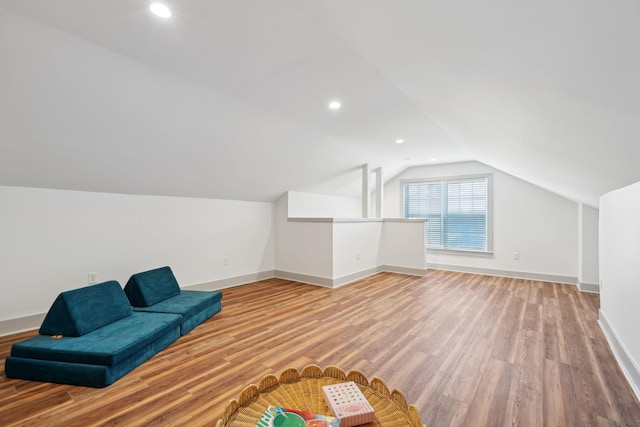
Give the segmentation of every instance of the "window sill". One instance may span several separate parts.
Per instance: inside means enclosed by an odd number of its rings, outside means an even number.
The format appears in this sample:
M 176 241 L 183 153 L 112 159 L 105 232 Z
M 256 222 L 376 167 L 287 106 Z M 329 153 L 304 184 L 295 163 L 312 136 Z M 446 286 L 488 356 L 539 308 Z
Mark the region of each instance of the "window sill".
M 472 250 L 452 249 L 446 249 L 432 248 L 426 247 L 427 253 L 433 253 L 451 255 L 468 256 L 477 257 L 481 257 L 490 258 L 494 256 L 494 251 L 476 251 Z

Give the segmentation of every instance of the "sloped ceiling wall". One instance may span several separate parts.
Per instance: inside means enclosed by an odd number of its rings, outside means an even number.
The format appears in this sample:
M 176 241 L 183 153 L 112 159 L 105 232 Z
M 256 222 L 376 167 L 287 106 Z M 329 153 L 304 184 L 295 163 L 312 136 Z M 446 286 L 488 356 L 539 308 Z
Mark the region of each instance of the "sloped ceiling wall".
M 147 3 L 127 0 L 93 1 L 0 0 L 0 159 L 0 184 L 141 194 L 158 194 L 268 201 L 288 190 L 313 191 L 342 195 L 358 194 L 358 167 L 364 163 L 383 167 L 388 178 L 413 165 L 475 159 L 581 203 L 597 206 L 600 194 L 640 180 L 640 84 L 640 4 L 634 1 L 603 2 L 570 0 L 561 2 L 462 1 L 298 0 L 219 2 L 200 0 L 167 1 L 175 16 L 164 23 L 148 13 Z M 344 103 L 340 112 L 327 111 L 327 103 L 337 97 Z
M 640 4 L 629 1 L 608 3 L 572 1 L 557 2 L 454 1 L 450 2 L 401 2 L 392 9 L 387 2 L 377 2 L 367 10 L 362 2 L 316 2 L 317 6 L 355 48 L 379 69 L 429 117 L 451 137 L 465 146 L 478 160 L 576 200 L 596 205 L 598 196 L 608 190 L 634 182 L 639 179 L 640 131 L 640 41 Z

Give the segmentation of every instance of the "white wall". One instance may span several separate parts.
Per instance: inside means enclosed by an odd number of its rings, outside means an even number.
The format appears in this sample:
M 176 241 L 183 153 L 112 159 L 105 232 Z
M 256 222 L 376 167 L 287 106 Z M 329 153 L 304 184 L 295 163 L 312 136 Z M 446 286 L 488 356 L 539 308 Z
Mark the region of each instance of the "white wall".
M 424 228 L 425 222 L 397 222 L 386 220 L 382 232 L 382 246 L 380 264 L 390 266 L 414 269 L 427 269 L 427 264 L 426 253 L 424 249 L 426 245 Z
M 288 221 L 288 194 L 273 203 L 152 196 L 143 196 L 0 186 L 0 269 L 3 273 L 2 289 L 4 297 L 0 301 L 0 335 L 21 329 L 36 328 L 58 293 L 87 285 L 89 271 L 98 273 L 98 282 L 117 279 L 123 287 L 131 274 L 166 265 L 171 266 L 181 286 L 201 285 L 202 289 L 241 283 L 243 278 L 261 273 L 271 276 L 278 270 L 325 280 L 322 284 L 331 286 L 337 279 L 363 272 L 368 273 L 382 265 L 400 266 L 416 272 L 425 268 L 420 256 L 423 245 L 420 223 L 390 223 L 389 227 L 400 228 L 394 232 L 386 231 L 387 224 L 380 221 L 347 223 Z M 224 257 L 229 257 L 229 265 L 224 265 Z M 401 261 L 394 254 L 408 257 Z M 410 256 L 413 249 L 419 256 Z
M 600 199 L 600 232 L 599 236 L 600 258 L 601 299 L 600 320 L 611 346 L 637 395 L 640 396 L 640 335 L 637 330 L 640 322 L 640 182 L 635 184 L 603 195 Z
M 332 258 L 333 254 L 331 224 L 327 222 L 321 223 L 301 223 L 288 221 L 288 194 L 286 193 L 275 202 L 275 231 L 276 235 L 275 246 L 275 263 L 277 271 L 327 278 L 332 277 Z
M 392 271 L 411 274 L 424 275 L 427 269 L 424 236 L 424 222 L 416 220 L 388 220 L 380 221 L 372 220 L 368 221 L 338 222 L 333 223 L 333 279 L 339 283 L 344 278 L 362 273 L 370 274 L 374 271 Z
M 326 218 L 357 218 L 361 217 L 362 209 L 361 200 L 358 198 L 352 198 L 329 195 L 317 194 L 293 191 L 288 191 L 288 213 L 289 217 Z
M 131 274 L 164 265 L 171 266 L 181 286 L 186 286 L 274 270 L 274 248 L 273 207 L 271 203 L 112 194 L 11 187 L 0 187 L 0 269 L 2 273 L 0 307 L 0 321 L 45 313 L 59 292 L 87 285 L 87 272 L 98 272 L 98 281 L 118 280 L 123 287 Z M 229 265 L 223 265 L 224 256 L 229 257 Z
M 401 205 L 402 201 L 401 180 L 424 178 L 450 177 L 488 173 L 493 174 L 493 213 L 494 253 L 492 257 L 443 254 L 428 250 L 428 261 L 429 265 L 467 269 L 483 272 L 501 274 L 524 273 L 525 278 L 529 273 L 556 280 L 576 281 L 578 273 L 578 227 L 577 204 L 564 198 L 478 162 L 457 163 L 410 168 L 387 183 L 385 187 L 385 212 L 387 217 L 402 217 Z M 513 260 L 513 252 L 520 252 L 520 260 Z
M 340 285 L 391 267 L 394 271 L 415 274 L 424 274 L 426 270 L 424 255 L 424 223 L 420 221 L 384 222 L 380 219 L 335 219 L 323 215 L 335 208 L 335 203 L 348 207 L 353 205 L 350 200 L 342 200 L 321 195 L 287 192 L 275 202 L 275 254 L 276 276 L 332 287 Z M 292 204 L 292 197 L 297 197 L 296 202 L 304 201 L 308 203 L 307 217 L 292 216 L 289 208 Z M 304 211 L 300 208 L 295 212 L 299 214 Z M 322 203 L 327 203 L 329 207 L 323 207 Z
M 336 279 L 356 273 L 374 269 L 379 265 L 383 222 L 348 222 L 346 223 L 333 223 L 333 267 L 332 278 Z
M 344 185 L 343 194 L 350 192 L 352 175 L 343 172 L 352 166 L 353 149 L 324 133 L 278 114 L 274 114 L 229 95 L 225 91 L 203 86 L 2 9 L 0 4 L 0 185 L 117 193 L 157 195 L 180 195 L 199 198 L 262 201 L 271 202 L 294 181 L 299 188 L 315 186 L 329 188 Z M 162 32 L 177 30 L 171 23 L 156 22 Z M 315 174 L 336 179 L 329 184 L 316 183 Z
M 588 291 L 598 291 L 599 287 L 599 272 L 598 249 L 598 231 L 599 213 L 598 209 L 582 204 L 578 204 L 578 232 L 579 242 L 578 246 L 579 250 L 578 281 L 581 290 Z

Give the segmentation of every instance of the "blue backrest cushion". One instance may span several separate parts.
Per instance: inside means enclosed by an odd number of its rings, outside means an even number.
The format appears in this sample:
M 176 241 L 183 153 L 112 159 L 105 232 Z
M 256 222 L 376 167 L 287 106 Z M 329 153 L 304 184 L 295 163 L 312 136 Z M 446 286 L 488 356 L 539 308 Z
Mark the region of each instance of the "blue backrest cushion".
M 47 335 L 60 335 L 74 337 L 81 336 L 133 314 L 128 300 L 120 284 L 116 281 L 109 281 L 94 285 L 60 293 L 49 310 L 39 330 L 40 334 Z
M 180 294 L 180 287 L 170 267 L 166 266 L 160 268 L 139 273 L 133 274 L 125 286 L 124 290 L 132 306 L 137 307 L 147 307 L 172 297 Z

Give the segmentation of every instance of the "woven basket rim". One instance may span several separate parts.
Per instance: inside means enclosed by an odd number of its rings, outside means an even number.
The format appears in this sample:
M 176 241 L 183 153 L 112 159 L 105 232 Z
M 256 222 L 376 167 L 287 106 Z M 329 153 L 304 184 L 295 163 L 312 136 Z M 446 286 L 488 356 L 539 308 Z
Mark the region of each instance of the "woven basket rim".
M 295 368 L 288 368 L 282 371 L 279 376 L 268 374 L 261 379 L 258 384 L 251 384 L 243 389 L 238 398 L 229 401 L 225 408 L 222 419 L 217 420 L 216 427 L 225 427 L 232 421 L 239 410 L 257 399 L 260 394 L 271 392 L 283 384 L 292 384 L 307 379 L 321 379 L 325 378 L 345 382 L 353 381 L 359 386 L 392 403 L 400 415 L 409 420 L 411 427 L 424 427 L 420 420 L 419 412 L 415 406 L 408 404 L 403 393 L 395 388 L 391 392 L 383 379 L 375 376 L 369 381 L 363 373 L 357 370 L 352 370 L 346 373 L 337 366 L 329 365 L 323 370 L 318 365 L 310 364 L 299 371 Z

